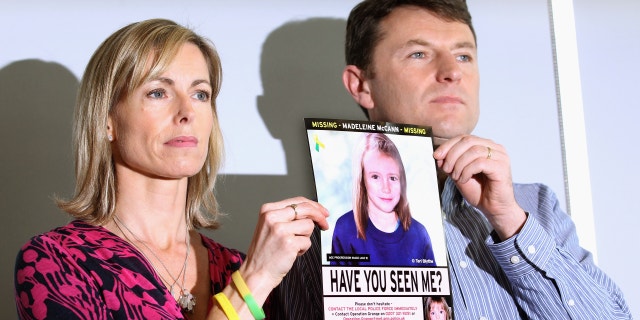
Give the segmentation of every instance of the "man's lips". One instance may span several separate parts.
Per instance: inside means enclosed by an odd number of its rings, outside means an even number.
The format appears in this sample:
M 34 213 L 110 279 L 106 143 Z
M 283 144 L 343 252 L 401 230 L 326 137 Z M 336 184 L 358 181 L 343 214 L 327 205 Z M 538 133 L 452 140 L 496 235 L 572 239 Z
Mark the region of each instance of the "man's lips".
M 447 104 L 462 104 L 463 102 L 464 101 L 460 98 L 456 96 L 438 96 L 431 101 L 432 103 Z
M 190 136 L 180 136 L 172 139 L 166 142 L 165 141 L 165 145 L 176 147 L 193 147 L 197 146 L 198 142 L 198 139 L 194 137 Z

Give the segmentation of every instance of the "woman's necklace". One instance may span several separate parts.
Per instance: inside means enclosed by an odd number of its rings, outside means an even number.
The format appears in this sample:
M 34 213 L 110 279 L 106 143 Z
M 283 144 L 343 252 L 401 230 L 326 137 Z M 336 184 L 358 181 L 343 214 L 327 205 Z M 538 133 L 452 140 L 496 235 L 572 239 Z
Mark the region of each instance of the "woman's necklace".
M 174 278 L 166 266 L 158 256 L 153 251 L 153 250 L 142 241 L 121 221 L 117 215 L 114 215 L 114 221 L 121 233 L 125 236 L 126 240 L 139 250 L 147 259 L 160 277 L 162 281 L 169 285 L 169 289 L 169 291 L 173 297 L 173 288 L 182 274 L 182 284 L 180 287 L 180 292 L 179 296 L 176 300 L 184 312 L 192 312 L 196 302 L 195 298 L 185 287 L 186 272 L 188 259 L 190 250 L 190 242 L 188 232 L 188 226 L 187 228 L 185 237 L 186 253 L 184 263 L 182 268 L 178 275 Z M 131 241 L 125 233 L 120 227 L 120 224 L 133 236 L 135 240 L 143 245 L 160 263 L 164 269 L 174 282 L 170 286 L 168 281 L 162 277 L 162 275 L 157 271 L 157 267 L 155 265 L 144 252 L 141 248 L 136 245 L 135 242 Z

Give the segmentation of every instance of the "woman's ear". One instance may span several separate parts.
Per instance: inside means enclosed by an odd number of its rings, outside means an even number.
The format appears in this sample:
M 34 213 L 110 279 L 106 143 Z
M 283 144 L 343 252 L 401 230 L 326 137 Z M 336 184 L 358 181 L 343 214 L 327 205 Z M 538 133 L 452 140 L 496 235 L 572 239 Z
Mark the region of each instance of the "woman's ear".
M 108 116 L 107 123 L 107 137 L 109 141 L 113 141 L 114 139 L 114 133 L 112 120 L 111 116 Z
M 350 94 L 359 105 L 368 110 L 373 109 L 374 105 L 369 88 L 369 83 L 364 76 L 364 71 L 360 69 L 354 65 L 347 65 L 344 70 L 342 75 L 343 83 L 345 87 Z

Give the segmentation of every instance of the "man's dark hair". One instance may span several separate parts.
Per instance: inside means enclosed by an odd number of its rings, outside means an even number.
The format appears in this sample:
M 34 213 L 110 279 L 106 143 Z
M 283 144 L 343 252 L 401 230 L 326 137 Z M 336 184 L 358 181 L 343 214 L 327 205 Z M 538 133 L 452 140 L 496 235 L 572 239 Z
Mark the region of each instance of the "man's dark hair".
M 446 21 L 456 21 L 468 25 L 475 39 L 475 32 L 472 25 L 471 16 L 468 10 L 465 0 L 365 0 L 354 7 L 351 12 L 347 21 L 345 45 L 345 56 L 347 65 L 355 65 L 371 77 L 373 76 L 371 67 L 373 52 L 375 47 L 383 36 L 380 30 L 380 22 L 396 8 L 402 6 L 416 6 L 427 10 Z

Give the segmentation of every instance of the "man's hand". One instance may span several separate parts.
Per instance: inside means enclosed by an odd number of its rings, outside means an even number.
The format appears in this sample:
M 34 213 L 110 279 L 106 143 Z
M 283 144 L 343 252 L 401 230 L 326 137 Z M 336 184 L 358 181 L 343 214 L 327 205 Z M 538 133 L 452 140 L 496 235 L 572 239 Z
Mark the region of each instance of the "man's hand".
M 514 196 L 509 157 L 504 147 L 489 140 L 470 135 L 464 135 L 450 139 L 442 144 L 435 150 L 434 155 L 438 168 L 454 180 L 463 197 L 472 205 L 482 211 L 494 228 L 501 240 L 507 239 L 519 232 L 526 220 L 526 214 L 516 201 Z

